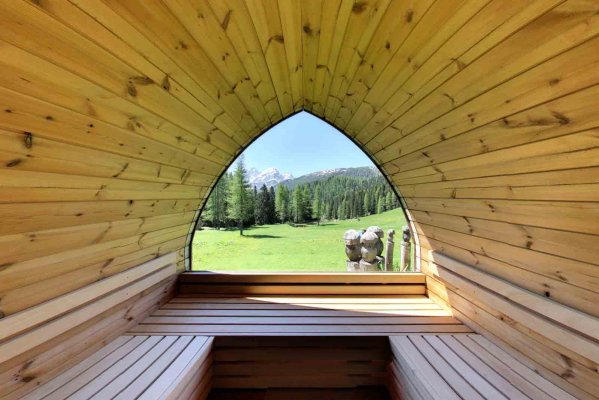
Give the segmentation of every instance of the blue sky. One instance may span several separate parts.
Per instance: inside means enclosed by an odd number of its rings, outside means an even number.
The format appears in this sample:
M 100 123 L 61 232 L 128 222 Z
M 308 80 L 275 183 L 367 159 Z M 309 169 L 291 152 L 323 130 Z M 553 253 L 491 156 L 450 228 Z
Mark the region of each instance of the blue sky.
M 275 167 L 282 173 L 290 173 L 297 177 L 312 172 L 327 169 L 345 167 L 368 166 L 373 165 L 369 158 L 355 145 L 341 133 L 323 121 L 305 112 L 302 112 L 280 123 L 265 133 L 244 151 L 247 168 L 255 168 L 261 171 L 270 167 Z

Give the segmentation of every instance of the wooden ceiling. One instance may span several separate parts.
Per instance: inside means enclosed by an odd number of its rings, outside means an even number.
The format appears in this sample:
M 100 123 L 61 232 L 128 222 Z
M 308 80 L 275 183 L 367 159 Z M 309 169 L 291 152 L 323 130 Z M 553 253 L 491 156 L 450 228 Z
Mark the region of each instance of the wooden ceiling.
M 33 0 L 0 1 L 0 312 L 9 315 L 171 251 L 179 252 L 181 270 L 194 219 L 218 176 L 253 138 L 284 118 L 304 109 L 338 127 L 372 156 L 404 198 L 419 238 L 423 270 L 428 271 L 428 250 L 441 251 L 493 275 L 573 308 L 596 316 L 599 299 L 598 249 L 599 221 L 599 2 L 593 0 Z M 592 394 L 592 366 L 577 358 L 573 384 Z M 466 302 L 461 311 L 465 317 L 479 318 L 484 312 Z M 563 362 L 557 349 L 548 368 L 559 375 Z M 492 330 L 496 314 L 477 322 Z M 431 273 L 430 288 L 446 287 Z M 527 330 L 526 323 L 511 329 Z

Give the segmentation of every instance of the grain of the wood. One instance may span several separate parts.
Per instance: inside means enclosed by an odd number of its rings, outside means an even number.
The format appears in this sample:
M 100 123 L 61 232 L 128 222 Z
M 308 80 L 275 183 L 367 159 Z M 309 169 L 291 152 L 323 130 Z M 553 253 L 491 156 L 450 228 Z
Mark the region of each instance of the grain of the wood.
M 376 273 L 364 273 L 358 274 L 330 272 L 332 273 L 285 273 L 285 272 L 273 274 L 254 272 L 226 273 L 198 272 L 187 272 L 179 275 L 179 283 L 223 283 L 234 284 L 238 283 L 249 284 L 304 284 L 308 283 L 319 284 L 347 284 L 356 283 L 363 284 L 370 283 L 389 284 L 400 283 L 404 284 L 411 283 L 424 283 L 424 275 L 417 273 L 388 273 L 384 274 Z
M 599 341 L 599 321 L 595 318 L 586 314 L 564 306 L 542 297 L 534 295 L 507 282 L 498 279 L 465 264 L 446 256 L 441 253 L 433 252 L 432 257 L 433 261 L 457 274 L 464 276 L 468 276 L 474 280 L 480 285 L 487 288 L 508 299 L 539 314 L 551 319 L 573 330 Z
M 212 348 L 212 338 L 204 337 L 195 337 L 185 349 L 181 356 L 168 366 L 164 371 L 138 398 L 141 399 L 149 399 L 165 396 L 169 396 L 171 391 L 180 390 L 181 385 L 184 386 L 189 376 L 193 374 L 193 371 L 203 364 Z
M 124 301 L 141 291 L 161 281 L 170 276 L 174 273 L 174 265 L 170 265 L 153 274 L 114 292 L 94 302 L 64 316 L 54 320 L 44 325 L 42 329 L 35 330 L 17 337 L 3 344 L 3 351 L 0 357 L 0 363 L 6 362 L 27 350 L 34 348 L 50 339 L 58 336 L 72 328 L 82 323 L 94 315 L 99 314 Z
M 42 2 L 15 1 L 1 5 L 0 59 L 0 307 L 5 314 L 17 312 L 124 271 L 167 252 L 176 252 L 178 269 L 189 259 L 190 226 L 216 179 L 242 147 L 274 123 L 303 108 L 344 130 L 371 156 L 406 200 L 417 241 L 416 254 L 428 275 L 420 290 L 442 305 L 433 307 L 430 299 L 372 295 L 332 299 L 326 292 L 273 298 L 227 299 L 228 294 L 194 295 L 168 303 L 160 317 L 231 318 L 244 310 L 250 318 L 271 318 L 277 314 L 290 318 L 356 318 L 363 313 L 381 318 L 443 317 L 449 310 L 490 337 L 498 337 L 535 362 L 535 370 L 575 397 L 588 398 L 597 391 L 595 365 L 587 358 L 594 348 L 572 350 L 552 341 L 556 331 L 538 328 L 556 324 L 591 339 L 593 331 L 560 313 L 566 307 L 595 316 L 597 299 L 597 117 L 597 4 L 586 0 L 413 2 L 331 0 L 326 2 L 217 0 L 204 2 L 46 0 Z M 16 399 L 84 350 L 83 342 L 97 347 L 102 335 L 114 335 L 128 325 L 126 310 L 116 309 L 91 317 L 99 327 L 86 340 L 79 334 L 71 350 L 68 332 L 38 346 L 42 360 L 32 348 L 0 370 L 0 388 Z M 496 309 L 495 299 L 457 288 L 435 277 L 426 251 L 439 250 L 476 269 L 461 270 L 456 279 L 478 284 L 483 274 L 505 280 L 515 291 L 530 290 L 524 298 L 505 290 L 516 307 L 533 307 L 537 319 L 510 320 Z M 427 386 L 404 378 L 405 368 L 394 367 L 396 390 L 427 398 Z M 163 297 L 158 291 L 133 306 L 135 319 Z M 206 394 L 207 386 L 182 385 L 180 395 Z M 556 306 L 546 311 L 530 298 L 549 295 Z M 32 382 L 13 381 L 19 363 Z M 519 385 L 529 397 L 542 397 L 537 390 Z M 327 375 L 317 382 L 339 379 L 350 385 L 352 379 Z M 300 290 L 282 279 L 277 290 Z M 561 392 L 545 387 L 553 398 L 566 398 Z M 253 277 L 252 290 L 266 290 Z M 303 375 L 297 380 L 309 386 L 311 377 Z M 387 282 L 384 292 L 403 285 Z M 511 393 L 500 380 L 497 389 Z M 264 381 L 247 378 L 246 385 Z
M 154 382 L 160 375 L 186 348 L 194 337 L 176 337 L 176 342 L 163 353 L 160 355 L 159 359 L 155 362 L 127 386 L 124 390 L 114 397 L 115 399 L 124 400 L 135 398 L 142 394 L 144 390 Z
M 465 398 L 481 397 L 492 399 L 529 399 L 536 398 L 559 399 L 573 399 L 573 397 L 548 380 L 538 375 L 534 369 L 525 365 L 493 345 L 491 351 L 478 342 L 489 342 L 481 335 L 450 335 L 438 336 L 413 334 L 405 337 L 390 337 L 394 355 L 392 367 L 398 372 L 392 375 L 401 394 L 409 394 L 415 398 L 427 398 L 441 399 L 452 394 L 462 397 L 465 390 L 477 390 Z M 433 393 L 444 384 L 453 387 L 446 393 Z M 417 375 L 418 370 L 428 370 L 428 374 Z M 409 375 L 414 378 L 408 381 Z
M 50 301 L 7 318 L 0 319 L 0 342 L 33 328 L 45 322 L 61 316 L 70 311 L 74 310 L 119 288 L 129 285 L 138 280 L 152 273 L 166 265 L 174 263 L 176 258 L 174 253 L 156 259 L 148 263 L 143 264 L 129 270 L 93 284 Z

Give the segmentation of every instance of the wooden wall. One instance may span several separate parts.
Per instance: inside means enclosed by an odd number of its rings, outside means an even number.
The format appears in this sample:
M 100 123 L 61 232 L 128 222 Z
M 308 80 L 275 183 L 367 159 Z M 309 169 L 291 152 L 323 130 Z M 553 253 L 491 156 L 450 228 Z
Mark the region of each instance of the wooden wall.
M 5 0 L 0 6 L 0 314 L 9 316 L 170 252 L 179 252 L 179 270 L 183 269 L 191 225 L 212 184 L 243 146 L 282 118 L 304 109 L 330 122 L 350 136 L 376 161 L 404 197 L 419 238 L 423 268 L 427 269 L 427 250 L 437 250 L 555 302 L 596 317 L 598 296 L 599 172 L 599 40 L 598 3 L 594 0 L 187 0 Z M 538 362 L 588 394 L 590 378 L 597 379 L 597 365 L 582 356 L 580 370 L 569 368 L 571 358 L 558 351 L 553 361 L 538 358 Z M 484 326 L 490 332 L 506 339 L 503 327 L 510 323 L 492 316 Z M 469 300 L 458 307 L 464 318 L 477 319 L 481 313 Z M 440 297 L 450 288 L 431 274 L 431 290 Z M 538 344 L 522 340 L 519 349 Z

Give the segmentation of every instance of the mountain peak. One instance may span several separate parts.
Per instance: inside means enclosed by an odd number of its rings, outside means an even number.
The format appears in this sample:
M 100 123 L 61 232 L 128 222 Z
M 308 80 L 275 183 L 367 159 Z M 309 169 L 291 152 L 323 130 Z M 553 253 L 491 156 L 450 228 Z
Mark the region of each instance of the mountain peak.
M 283 174 L 279 172 L 279 170 L 273 167 L 269 167 L 262 171 L 252 168 L 248 172 L 248 180 L 251 186 L 261 187 L 264 183 L 267 187 L 275 186 L 281 182 L 289 179 L 293 179 L 293 175 L 286 173 Z

